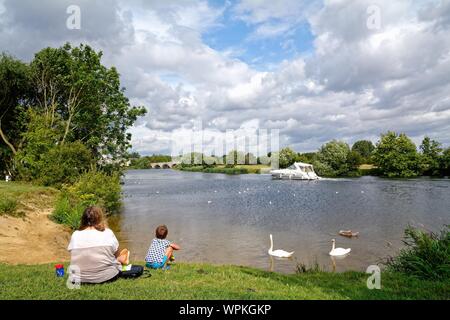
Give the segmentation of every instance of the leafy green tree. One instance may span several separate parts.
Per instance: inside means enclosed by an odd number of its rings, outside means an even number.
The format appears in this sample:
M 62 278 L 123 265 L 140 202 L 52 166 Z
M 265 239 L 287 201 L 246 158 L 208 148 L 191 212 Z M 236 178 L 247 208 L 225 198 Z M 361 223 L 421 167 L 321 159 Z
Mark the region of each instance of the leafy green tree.
M 22 147 L 16 152 L 15 163 L 19 179 L 29 181 L 40 178 L 45 159 L 45 155 L 58 144 L 60 136 L 63 130 L 62 124 L 56 125 L 52 128 L 49 125 L 48 118 L 30 109 L 27 113 L 27 116 L 29 120 L 26 131 L 21 134 Z
M 448 148 L 444 150 L 440 160 L 440 168 L 441 174 L 446 176 L 450 176 L 450 148 Z
M 119 74 L 114 67 L 108 68 L 101 63 L 102 53 L 93 51 L 89 46 L 81 45 L 77 48 L 67 44 L 59 48 L 46 48 L 37 53 L 29 65 L 23 63 L 5 55 L 0 56 L 0 171 L 14 170 L 14 164 L 20 163 L 21 176 L 35 177 L 38 160 L 55 145 L 62 146 L 68 143 L 81 142 L 86 146 L 95 162 L 105 169 L 118 170 L 127 160 L 130 146 L 131 134 L 127 131 L 133 124 L 137 118 L 146 112 L 144 108 L 131 106 L 120 84 Z M 37 127 L 32 115 L 41 116 L 41 123 Z M 37 152 L 44 149 L 45 152 Z M 12 161 L 13 157 L 18 159 Z
M 359 166 L 360 165 L 363 163 L 364 159 L 360 154 L 359 152 L 351 150 L 347 155 L 347 164 L 352 171 L 356 170 Z
M 141 158 L 141 155 L 137 152 L 131 152 L 128 156 L 129 159 L 137 159 Z
M 88 170 L 93 163 L 92 154 L 86 146 L 80 141 L 70 142 L 63 144 L 59 143 L 59 138 L 64 129 L 62 125 L 53 130 L 49 128 L 46 117 L 29 110 L 29 116 L 30 122 L 27 130 L 23 135 L 23 147 L 16 153 L 16 165 L 19 179 L 27 181 L 34 181 L 40 184 L 59 187 L 63 184 L 72 184 L 78 179 L 79 175 Z
M 235 150 L 231 150 L 226 156 L 226 160 L 225 163 L 228 165 L 245 164 L 245 155 L 243 152 Z
M 153 154 L 152 156 L 148 156 L 146 157 L 147 159 L 150 163 L 163 162 L 168 162 L 172 161 L 172 157 L 168 155 L 157 155 Z
M 136 169 L 148 169 L 150 166 L 150 162 L 147 157 L 142 157 L 140 158 L 132 158 L 130 162 L 130 167 Z
M 257 158 L 251 153 L 247 153 L 245 156 L 245 164 L 249 165 L 252 164 L 257 164 Z
M 281 149 L 279 153 L 279 167 L 282 168 L 286 168 L 290 166 L 296 161 L 297 155 L 291 148 L 287 147 L 282 149 Z
M 389 177 L 413 177 L 419 175 L 419 156 L 417 152 L 415 144 L 404 134 L 397 135 L 395 132 L 390 131 L 385 134 L 382 134 L 380 140 L 377 144 L 374 153 L 374 160 L 382 175 Z
M 361 157 L 361 161 L 368 163 L 370 162 L 370 158 L 375 148 L 375 147 L 371 141 L 367 140 L 359 140 L 354 143 L 352 147 L 352 151 L 357 152 Z
M 120 85 L 119 74 L 114 67 L 108 68 L 101 64 L 102 52 L 96 52 L 88 46 L 82 45 L 74 48 L 67 44 L 60 48 L 46 48 L 37 53 L 30 65 L 32 82 L 35 89 L 31 107 L 36 108 L 48 118 L 48 122 L 51 128 L 55 125 L 58 115 L 65 126 L 59 140 L 62 145 L 67 141 L 83 141 L 100 163 L 120 163 L 125 161 L 130 145 L 131 136 L 127 131 L 137 118 L 145 113 L 145 109 L 141 107 L 132 107 L 124 94 L 124 90 Z
M 317 157 L 317 153 L 315 152 L 311 152 L 307 153 L 299 153 L 297 156 L 296 162 L 297 161 L 306 163 L 310 163 L 310 164 L 316 161 Z
M 0 175 L 4 172 L 12 173 L 14 171 L 13 158 L 17 152 L 20 142 L 20 134 L 23 130 L 26 122 L 21 116 L 24 112 L 24 108 L 20 103 L 28 99 L 28 95 L 31 89 L 29 78 L 28 65 L 7 55 L 1 53 L 0 58 Z
M 350 151 L 350 148 L 348 144 L 342 141 L 332 140 L 321 147 L 317 154 L 317 161 L 314 166 L 318 169 L 318 173 L 322 175 L 335 176 L 347 175 L 353 170 L 352 165 L 348 163 L 348 159 Z M 321 167 L 323 170 L 321 173 Z
M 420 158 L 420 162 L 422 174 L 427 175 L 435 176 L 440 174 L 440 161 L 442 151 L 441 144 L 435 140 L 431 140 L 429 137 L 425 137 L 422 142 L 420 147 L 421 153 Z
M 266 155 L 263 155 L 257 158 L 257 164 L 267 165 L 271 165 L 271 160 L 270 156 Z
M 68 142 L 67 143 L 58 145 L 48 151 L 43 157 L 42 166 L 39 172 L 39 176 L 35 180 L 39 183 L 44 185 L 60 187 L 64 184 L 71 184 L 75 183 L 80 175 L 88 171 L 90 167 L 94 164 L 91 153 L 83 143 L 79 141 Z

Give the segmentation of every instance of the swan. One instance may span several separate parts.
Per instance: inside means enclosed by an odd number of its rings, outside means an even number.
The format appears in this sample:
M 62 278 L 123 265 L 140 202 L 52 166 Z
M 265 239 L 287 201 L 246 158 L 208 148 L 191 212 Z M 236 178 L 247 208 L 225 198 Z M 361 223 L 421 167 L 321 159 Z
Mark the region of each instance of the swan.
M 351 251 L 351 248 L 343 249 L 345 248 L 335 248 L 335 239 L 332 239 L 332 249 L 329 253 L 330 256 L 343 256 L 347 254 Z
M 270 244 L 271 244 L 269 249 L 268 252 L 269 255 L 281 258 L 287 258 L 291 257 L 294 253 L 294 250 L 293 252 L 289 252 L 282 250 L 273 250 L 273 238 L 271 233 L 270 236 Z

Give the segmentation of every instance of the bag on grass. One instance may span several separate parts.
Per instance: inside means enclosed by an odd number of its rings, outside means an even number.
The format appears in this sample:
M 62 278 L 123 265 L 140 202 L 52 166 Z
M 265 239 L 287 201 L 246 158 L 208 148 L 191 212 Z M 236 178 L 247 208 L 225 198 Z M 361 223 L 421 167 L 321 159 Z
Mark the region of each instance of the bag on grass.
M 120 277 L 123 278 L 136 278 L 141 277 L 144 271 L 144 267 L 139 265 L 127 265 L 129 266 L 125 266 L 121 272 Z

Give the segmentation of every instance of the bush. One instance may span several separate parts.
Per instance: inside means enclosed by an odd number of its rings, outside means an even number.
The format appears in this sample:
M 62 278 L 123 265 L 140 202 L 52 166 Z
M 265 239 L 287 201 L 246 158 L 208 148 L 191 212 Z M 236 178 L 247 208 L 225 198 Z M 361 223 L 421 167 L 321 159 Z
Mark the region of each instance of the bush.
M 120 180 L 118 175 L 108 175 L 102 172 L 92 170 L 82 175 L 74 185 L 64 188 L 56 203 L 55 209 L 52 214 L 53 220 L 57 222 L 68 226 L 73 229 L 79 228 L 80 220 L 83 213 L 86 208 L 93 205 L 100 206 L 105 210 L 107 215 L 115 213 L 119 210 L 121 205 L 120 194 Z
M 390 270 L 414 276 L 422 279 L 437 280 L 450 280 L 450 230 L 448 224 L 440 234 L 428 233 L 421 231 L 412 227 L 408 227 L 405 231 L 405 238 L 404 242 L 407 248 L 401 250 L 397 257 L 388 259 L 386 263 Z
M 82 173 L 88 170 L 92 162 L 91 154 L 87 147 L 80 142 L 76 141 L 57 146 L 49 150 L 43 157 L 42 166 L 40 171 L 40 175 L 37 180 L 42 184 L 46 186 L 55 186 L 59 187 L 63 184 L 71 184 L 75 182 Z
M 84 211 L 87 206 L 87 204 L 75 198 L 65 191 L 58 199 L 56 203 L 55 208 L 51 216 L 52 219 L 56 222 L 67 226 L 74 230 L 78 229 L 80 225 L 82 215 Z
M 16 200 L 8 197 L 2 196 L 0 196 L 0 215 L 7 214 L 7 215 L 11 215 L 15 214 L 17 207 L 18 204 Z
M 91 170 L 81 176 L 77 182 L 73 186 L 69 187 L 70 192 L 74 194 L 78 198 L 84 202 L 97 205 L 103 207 L 108 214 L 116 213 L 120 209 L 121 203 L 121 195 L 120 178 L 118 174 L 108 175 L 102 172 L 94 170 Z
M 64 184 L 71 184 L 75 182 L 82 173 L 87 171 L 93 162 L 91 153 L 84 144 L 79 141 L 62 144 L 58 144 L 50 139 L 53 133 L 48 133 L 49 129 L 44 129 L 40 128 L 35 130 L 40 134 L 31 131 L 27 133 L 27 146 L 19 152 L 16 158 L 16 162 L 18 173 L 18 179 L 26 181 L 32 181 L 42 185 L 60 187 Z

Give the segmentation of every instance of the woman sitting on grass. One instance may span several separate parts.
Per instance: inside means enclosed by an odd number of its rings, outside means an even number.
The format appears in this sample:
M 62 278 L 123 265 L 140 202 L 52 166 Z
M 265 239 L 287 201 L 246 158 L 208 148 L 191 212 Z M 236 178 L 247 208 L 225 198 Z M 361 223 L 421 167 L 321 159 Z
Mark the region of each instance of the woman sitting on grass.
M 126 249 L 119 252 L 119 243 L 113 232 L 107 227 L 102 209 L 98 207 L 93 206 L 87 208 L 84 212 L 81 219 L 81 225 L 78 231 L 75 231 L 72 235 L 68 250 L 71 254 L 71 267 L 75 266 L 81 273 L 74 277 L 80 277 L 81 283 L 101 283 L 117 279 L 121 273 L 122 265 L 128 265 L 130 252 Z
M 168 233 L 168 229 L 166 225 L 161 225 L 156 228 L 155 235 L 157 237 L 153 239 L 147 254 L 145 258 L 147 268 L 157 269 L 164 268 L 168 269 L 168 266 L 166 266 L 166 263 L 173 260 L 173 250 L 181 250 L 178 244 L 172 243 L 166 239 Z

